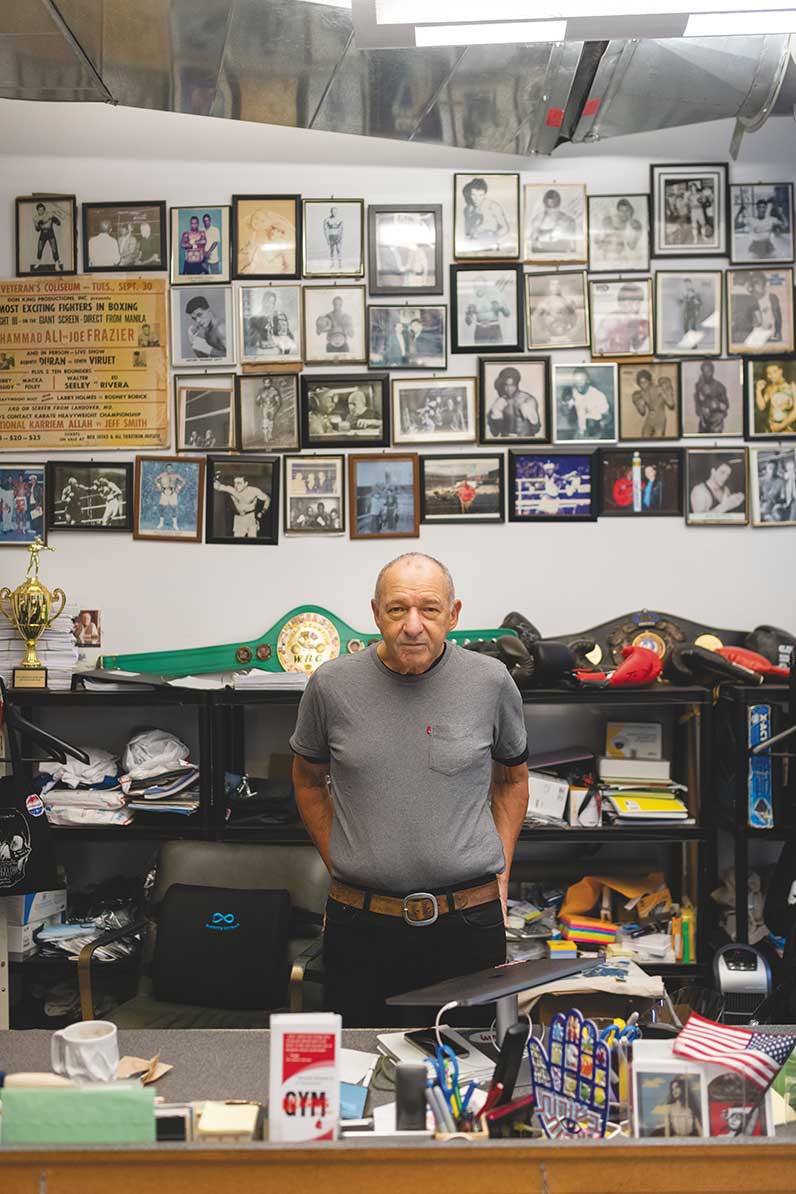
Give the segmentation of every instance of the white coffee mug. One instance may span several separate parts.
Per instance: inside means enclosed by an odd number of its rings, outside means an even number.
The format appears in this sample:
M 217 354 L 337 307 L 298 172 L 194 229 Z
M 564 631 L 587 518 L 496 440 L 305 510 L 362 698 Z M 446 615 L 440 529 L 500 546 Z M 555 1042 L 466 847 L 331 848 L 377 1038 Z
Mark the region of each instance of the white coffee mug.
M 78 1082 L 107 1082 L 115 1079 L 119 1058 L 117 1027 L 112 1022 L 98 1020 L 75 1023 L 54 1033 L 51 1040 L 51 1064 L 54 1071 Z

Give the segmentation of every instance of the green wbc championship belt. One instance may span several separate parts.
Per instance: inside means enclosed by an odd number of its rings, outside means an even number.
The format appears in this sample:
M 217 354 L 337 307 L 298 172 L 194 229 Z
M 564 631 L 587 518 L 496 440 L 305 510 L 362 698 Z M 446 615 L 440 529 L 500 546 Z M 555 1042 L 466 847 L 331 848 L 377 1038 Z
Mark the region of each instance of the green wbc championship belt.
M 97 667 L 168 676 L 177 676 L 254 668 L 274 672 L 313 672 L 319 665 L 344 653 L 356 653 L 378 639 L 378 635 L 356 631 L 323 607 L 308 605 L 294 608 L 281 618 L 263 636 L 248 642 L 170 651 L 129 654 L 102 655 Z M 506 628 L 484 630 L 452 631 L 447 638 L 461 645 L 480 640 L 491 641 L 503 635 L 516 635 L 516 631 Z

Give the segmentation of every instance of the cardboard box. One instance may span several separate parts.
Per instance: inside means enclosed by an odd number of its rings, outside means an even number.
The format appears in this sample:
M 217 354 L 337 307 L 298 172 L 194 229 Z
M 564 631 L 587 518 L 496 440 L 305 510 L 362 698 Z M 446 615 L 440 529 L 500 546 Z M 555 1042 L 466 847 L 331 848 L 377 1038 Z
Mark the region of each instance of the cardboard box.
M 662 758 L 662 723 L 610 722 L 606 724 L 606 744 L 605 755 L 610 758 L 657 760 Z
M 48 917 L 22 925 L 8 924 L 8 942 L 9 960 L 14 961 L 23 961 L 37 952 L 38 946 L 33 938 L 36 931 L 44 925 L 51 925 L 63 923 L 64 917 L 63 912 L 59 912 Z
M 26 925 L 32 922 L 41 922 L 46 918 L 58 913 L 65 912 L 67 905 L 67 894 L 65 889 L 46 891 L 9 897 L 3 902 L 8 924 L 19 926 Z
M 567 781 L 556 777 L 532 771 L 528 772 L 529 796 L 527 810 L 528 814 L 537 813 L 563 819 L 565 815 L 566 804 L 569 788 Z

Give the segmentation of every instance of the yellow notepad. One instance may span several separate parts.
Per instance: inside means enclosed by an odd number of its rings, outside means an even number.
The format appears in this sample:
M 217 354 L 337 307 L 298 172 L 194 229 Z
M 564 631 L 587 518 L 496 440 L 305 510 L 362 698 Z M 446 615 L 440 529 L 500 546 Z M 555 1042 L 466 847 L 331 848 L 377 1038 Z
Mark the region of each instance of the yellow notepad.
M 678 797 L 639 792 L 625 791 L 620 794 L 606 794 L 604 799 L 620 819 L 632 819 L 681 820 L 688 818 L 688 808 Z

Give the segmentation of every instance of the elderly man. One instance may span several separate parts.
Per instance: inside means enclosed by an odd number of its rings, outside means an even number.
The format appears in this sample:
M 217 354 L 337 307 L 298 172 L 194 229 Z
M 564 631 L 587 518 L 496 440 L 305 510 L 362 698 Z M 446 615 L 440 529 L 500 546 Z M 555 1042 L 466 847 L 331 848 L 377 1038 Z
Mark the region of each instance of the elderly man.
M 290 744 L 294 752 L 293 779 L 299 812 L 333 878 L 325 919 L 324 950 L 327 1008 L 341 1012 L 347 1025 L 381 1025 L 398 1022 L 396 1010 L 385 1007 L 386 997 L 505 961 L 504 913 L 512 855 L 527 806 L 527 737 L 521 698 L 506 669 L 494 660 L 445 641 L 457 624 L 461 607 L 447 568 L 428 556 L 410 552 L 385 565 L 377 580 L 371 608 L 382 639 L 365 650 L 326 663 L 309 679 Z

